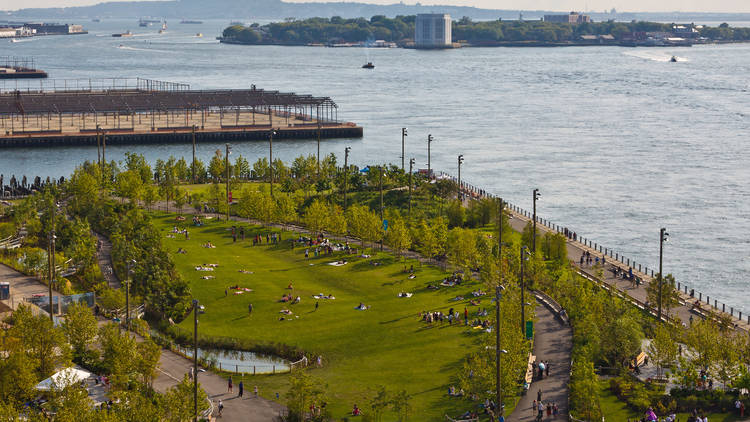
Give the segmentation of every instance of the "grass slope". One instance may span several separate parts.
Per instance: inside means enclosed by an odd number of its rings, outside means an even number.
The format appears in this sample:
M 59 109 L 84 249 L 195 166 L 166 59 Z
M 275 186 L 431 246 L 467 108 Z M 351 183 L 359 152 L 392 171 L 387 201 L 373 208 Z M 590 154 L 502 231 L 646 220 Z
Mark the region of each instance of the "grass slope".
M 439 420 L 447 413 L 455 416 L 470 408 L 470 402 L 447 397 L 447 387 L 457 382 L 456 375 L 464 358 L 471 350 L 479 333 L 462 325 L 437 324 L 431 327 L 420 321 L 417 315 L 422 311 L 447 310 L 453 307 L 462 313 L 469 300 L 451 301 L 457 294 L 469 298 L 471 291 L 479 287 L 478 283 L 431 291 L 425 286 L 439 282 L 447 275 L 437 268 L 415 265 L 417 277 L 410 280 L 403 270 L 405 265 L 389 255 L 381 254 L 369 259 L 347 257 L 349 264 L 339 267 L 326 265 L 339 258 L 327 256 L 305 259 L 303 246 L 291 250 L 288 241 L 293 233 L 284 232 L 282 245 L 252 246 L 252 235 L 270 230 L 244 225 L 247 239 L 233 244 L 228 223 L 211 220 L 201 228 L 189 225 L 190 241 L 179 235 L 164 240 L 179 270 L 189 282 L 194 294 L 206 308 L 206 313 L 200 317 L 200 332 L 207 335 L 236 337 L 264 343 L 275 342 L 288 344 L 324 356 L 325 366 L 311 372 L 328 384 L 329 405 L 335 417 L 344 417 L 355 403 L 362 406 L 382 384 L 391 392 L 405 390 L 413 397 L 411 403 L 415 420 Z M 283 399 L 287 375 L 250 376 L 249 386 L 258 385 L 263 396 L 273 399 L 278 391 Z M 290 282 L 294 287 L 294 295 L 302 298 L 301 304 L 289 305 L 278 302 Z M 175 224 L 174 217 L 158 214 L 154 222 L 167 234 Z M 225 296 L 224 289 L 235 284 L 253 289 L 252 293 Z M 313 295 L 318 293 L 333 294 L 337 300 L 321 300 L 319 309 L 315 312 Z M 219 264 L 214 272 L 198 272 L 193 267 L 203 264 Z M 292 310 L 297 318 L 279 321 L 283 307 Z M 397 298 L 399 291 L 413 292 L 413 298 Z M 360 302 L 372 306 L 368 311 L 354 310 Z M 180 326 L 186 330 L 192 330 L 192 322 L 186 319 Z M 214 249 L 200 247 L 208 241 L 216 245 Z M 186 249 L 188 254 L 175 254 L 179 247 Z M 253 303 L 253 314 L 248 316 L 248 303 Z M 202 275 L 213 275 L 216 279 L 202 280 Z M 370 261 L 382 262 L 380 266 L 371 266 Z M 478 308 L 469 306 L 470 316 Z M 239 273 L 241 268 L 254 274 Z M 489 299 L 483 298 L 483 304 L 490 305 Z

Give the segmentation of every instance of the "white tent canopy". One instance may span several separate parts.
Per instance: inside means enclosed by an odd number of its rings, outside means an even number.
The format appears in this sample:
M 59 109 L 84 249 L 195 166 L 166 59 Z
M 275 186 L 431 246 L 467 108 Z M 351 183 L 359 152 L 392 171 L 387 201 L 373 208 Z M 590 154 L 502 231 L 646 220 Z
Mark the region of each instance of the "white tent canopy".
M 61 389 L 73 384 L 84 381 L 93 375 L 89 372 L 76 367 L 70 367 L 57 372 L 50 377 L 37 384 L 35 388 L 40 391 L 48 391 L 54 388 L 57 389 Z

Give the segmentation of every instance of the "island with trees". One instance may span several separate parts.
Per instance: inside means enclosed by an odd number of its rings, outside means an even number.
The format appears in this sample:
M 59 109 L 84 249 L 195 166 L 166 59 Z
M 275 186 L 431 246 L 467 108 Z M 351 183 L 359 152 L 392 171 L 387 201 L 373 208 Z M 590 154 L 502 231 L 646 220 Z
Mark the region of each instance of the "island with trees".
M 688 46 L 692 44 L 742 42 L 750 40 L 750 28 L 736 28 L 724 23 L 717 27 L 689 24 L 670 24 L 640 21 L 624 22 L 608 21 L 573 24 L 538 21 L 474 21 L 466 16 L 453 22 L 453 40 L 463 46 L 565 46 L 588 45 L 657 46 Z M 368 46 L 377 40 L 394 43 L 402 47 L 413 46 L 415 16 L 398 16 L 394 18 L 379 15 L 369 18 L 346 19 L 339 17 L 298 20 L 293 19 L 261 25 L 256 23 L 249 26 L 233 25 L 224 29 L 220 41 L 224 43 L 258 45 Z

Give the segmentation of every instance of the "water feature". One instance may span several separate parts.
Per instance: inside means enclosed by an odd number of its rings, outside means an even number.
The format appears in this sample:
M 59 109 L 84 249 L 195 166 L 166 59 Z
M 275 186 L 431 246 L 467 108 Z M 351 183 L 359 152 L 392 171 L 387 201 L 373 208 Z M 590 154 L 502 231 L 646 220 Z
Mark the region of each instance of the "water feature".
M 211 361 L 215 363 L 215 367 L 225 371 L 250 374 L 262 374 L 284 372 L 290 371 L 290 363 L 283 359 L 271 356 L 258 354 L 253 352 L 230 350 L 208 349 L 198 348 L 198 354 L 199 360 Z M 179 351 L 186 356 L 192 359 L 193 355 L 193 349 L 189 348 L 179 347 Z
M 197 88 L 247 88 L 251 83 L 263 88 L 331 96 L 340 106 L 339 117 L 364 126 L 364 139 L 324 141 L 320 153 L 343 156 L 344 146 L 352 146 L 350 161 L 356 164 L 385 162 L 400 163 L 401 127 L 408 127 L 407 158 L 415 157 L 419 169 L 427 166 L 427 134 L 433 134 L 432 167 L 456 174 L 456 155 L 465 155 L 461 178 L 530 210 L 532 188 L 540 188 L 539 214 L 653 269 L 658 265 L 659 227 L 666 227 L 671 236 L 665 250 L 665 272 L 674 274 L 677 280 L 733 307 L 750 310 L 745 274 L 750 271 L 750 166 L 750 144 L 746 141 L 750 120 L 749 44 L 703 46 L 656 49 L 611 47 L 462 49 L 446 51 L 220 45 L 213 39 L 229 22 L 207 20 L 200 28 L 204 38 L 195 38 L 196 27 L 175 24 L 162 36 L 153 29 L 136 30 L 136 20 L 108 20 L 87 24 L 90 35 L 34 38 L 25 43 L 2 45 L 6 55 L 31 56 L 53 78 L 140 77 L 188 83 Z M 96 147 L 61 147 L 52 149 L 5 149 L 0 157 L 0 173 L 33 176 L 67 176 L 82 159 L 96 159 Z M 127 150 L 142 153 L 151 161 L 171 155 L 190 157 L 191 145 L 108 146 L 107 158 L 121 160 Z M 273 154 L 285 160 L 316 151 L 314 140 L 276 141 Z M 233 146 L 234 153 L 253 161 L 267 154 L 266 142 L 248 142 Z M 223 143 L 198 144 L 198 156 L 206 162 Z M 113 39 L 110 34 L 130 29 L 137 35 L 128 39 Z M 368 59 L 376 65 L 374 72 L 360 68 Z M 672 55 L 679 57 L 679 63 L 668 63 Z

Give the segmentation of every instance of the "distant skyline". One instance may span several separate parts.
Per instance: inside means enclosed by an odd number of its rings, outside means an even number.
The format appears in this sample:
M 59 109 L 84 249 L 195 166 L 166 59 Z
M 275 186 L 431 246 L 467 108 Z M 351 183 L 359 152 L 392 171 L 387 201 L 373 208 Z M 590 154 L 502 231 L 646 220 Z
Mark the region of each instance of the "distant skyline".
M 746 13 L 750 12 L 750 1 L 744 0 L 714 0 L 710 2 L 703 0 L 549 0 L 432 0 L 428 2 L 420 2 L 425 6 L 432 4 L 467 6 L 491 9 L 528 10 L 585 11 L 601 12 L 614 8 L 622 12 L 670 12 L 674 11 L 689 12 L 709 12 Z M 0 0 L 0 10 L 15 10 L 21 8 L 65 7 L 92 5 L 103 2 L 99 0 Z M 358 2 L 384 5 L 398 2 L 391 0 L 364 0 Z M 317 2 L 321 0 L 294 0 L 298 2 Z M 407 4 L 415 4 L 417 1 L 403 1 Z

